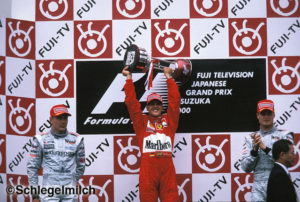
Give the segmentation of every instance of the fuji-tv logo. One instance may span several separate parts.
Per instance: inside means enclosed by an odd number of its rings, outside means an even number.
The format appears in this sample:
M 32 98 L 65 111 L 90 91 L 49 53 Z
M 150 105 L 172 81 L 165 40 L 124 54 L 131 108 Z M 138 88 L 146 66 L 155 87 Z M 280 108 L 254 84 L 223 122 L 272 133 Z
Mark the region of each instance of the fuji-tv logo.
M 217 0 L 213 1 L 201 0 L 190 0 L 191 12 L 191 17 L 194 18 L 201 18 L 214 17 L 223 17 L 223 18 L 228 16 L 227 11 L 227 4 L 228 4 L 227 0 Z
M 0 56 L 0 94 L 3 94 L 4 96 L 5 92 L 5 57 Z
M 6 23 L 7 23 L 6 28 L 6 52 L 7 56 L 18 57 L 20 57 L 30 59 L 34 59 L 35 57 L 35 24 L 34 22 L 18 20 L 10 19 L 8 19 Z
M 6 139 L 5 135 L 0 135 L 0 173 L 6 173 Z
M 300 170 L 300 135 L 299 133 L 295 133 L 294 136 L 294 150 L 296 155 L 295 158 L 294 164 L 293 166 L 288 168 L 289 171 L 292 172 L 299 172 Z
M 115 169 L 115 173 L 118 174 L 127 174 L 131 173 L 131 174 L 135 173 L 139 173 L 140 166 L 141 160 L 141 153 L 137 144 L 137 141 L 136 136 L 127 136 L 121 137 L 117 136 L 119 137 L 114 137 L 114 154 L 117 158 L 116 157 L 114 161 Z
M 192 167 L 193 173 L 214 173 L 231 172 L 230 165 L 231 160 L 230 153 L 230 135 L 194 135 L 192 138 Z
M 28 177 L 25 175 L 17 175 L 7 174 L 7 185 L 9 186 L 16 187 L 17 185 L 21 185 L 23 188 L 28 187 Z M 27 202 L 32 201 L 32 199 L 31 195 L 27 194 L 7 194 L 7 201 L 13 202 L 16 201 L 22 201 Z
M 267 56 L 267 50 L 266 19 L 254 18 L 252 19 L 230 19 L 229 24 L 230 50 L 229 48 L 230 56 Z
M 113 19 L 149 19 L 150 17 L 150 7 L 151 9 L 150 2 L 152 2 L 147 0 L 131 1 L 117 0 L 113 0 Z
M 73 0 L 36 0 L 36 20 L 39 21 L 48 20 L 46 21 L 53 20 L 72 20 L 73 18 Z
M 75 40 L 78 44 L 75 44 L 75 58 L 112 58 L 112 21 L 79 21 L 75 23 Z
M 299 17 L 300 15 L 300 9 L 299 0 L 290 0 L 286 1 L 274 0 L 269 0 L 267 4 L 268 17 Z
M 151 25 L 152 29 L 152 55 L 156 57 L 169 57 L 167 56 L 176 57 L 190 57 L 190 46 L 189 21 L 185 19 L 177 19 L 175 20 L 153 20 Z
M 232 173 L 231 183 L 232 185 L 232 201 L 236 202 L 243 201 L 251 201 L 251 192 L 253 184 L 253 173 Z
M 86 187 L 90 187 L 89 186 L 95 190 L 95 194 L 85 195 L 79 195 L 79 202 L 99 201 L 103 201 L 107 202 L 110 201 L 114 201 L 114 195 L 113 191 L 114 189 L 113 176 L 107 175 L 92 175 L 94 176 L 88 175 L 84 175 L 84 176 L 80 178 L 78 182 L 79 184 L 82 188 Z
M 36 95 L 38 98 L 51 97 L 74 97 L 74 75 L 73 60 L 43 60 L 36 62 L 36 80 L 37 86 Z
M 268 60 L 269 90 L 269 94 L 300 94 L 300 57 L 294 56 L 288 56 L 284 57 L 269 57 Z
M 7 121 L 6 126 L 7 130 L 7 134 L 19 135 L 26 136 L 33 136 L 35 133 L 35 125 L 36 121 L 35 116 L 35 99 L 17 97 L 13 97 L 7 96 L 6 111 L 7 118 L 6 119 Z
M 176 175 L 177 181 L 178 193 L 180 201 L 185 202 L 193 201 L 192 200 L 192 174 L 178 174 Z

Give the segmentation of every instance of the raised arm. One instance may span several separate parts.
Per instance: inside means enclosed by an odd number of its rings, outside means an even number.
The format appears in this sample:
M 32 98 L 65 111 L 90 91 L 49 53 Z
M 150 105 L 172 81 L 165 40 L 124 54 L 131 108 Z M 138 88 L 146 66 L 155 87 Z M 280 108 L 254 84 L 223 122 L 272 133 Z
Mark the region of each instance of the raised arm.
M 141 109 L 141 106 L 139 102 L 136 98 L 136 94 L 134 85 L 132 80 L 132 76 L 130 72 L 128 71 L 128 67 L 125 67 L 122 72 L 123 75 L 126 76 L 126 82 L 124 86 L 125 96 L 125 103 L 127 107 L 130 117 L 133 123 L 133 126 L 136 132 L 137 126 L 143 124 L 143 117 Z
M 166 82 L 167 82 L 168 90 L 168 107 L 167 112 L 169 123 L 170 126 L 174 133 L 176 132 L 178 126 L 178 122 L 180 113 L 180 95 L 177 84 L 176 83 L 171 76 L 172 70 L 171 68 L 167 67 L 165 68 L 164 69 L 164 73 L 167 79 Z
M 248 173 L 254 170 L 256 166 L 257 162 L 259 158 L 258 155 L 258 151 L 255 152 L 254 147 L 253 141 L 251 137 L 252 136 L 256 133 L 254 133 L 249 136 L 247 136 L 245 137 L 245 141 L 243 147 L 241 164 L 241 168 L 246 172 Z

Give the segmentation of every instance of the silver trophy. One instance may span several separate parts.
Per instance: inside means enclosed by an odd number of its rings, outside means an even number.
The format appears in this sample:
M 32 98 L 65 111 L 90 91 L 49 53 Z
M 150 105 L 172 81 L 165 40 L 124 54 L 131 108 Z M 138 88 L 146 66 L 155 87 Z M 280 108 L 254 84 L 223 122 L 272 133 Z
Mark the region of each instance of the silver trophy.
M 192 65 L 189 59 L 179 59 L 171 61 L 155 58 L 150 58 L 147 53 L 145 49 L 141 48 L 136 45 L 132 44 L 132 45 L 128 47 L 126 53 L 125 52 L 123 63 L 124 67 L 128 66 L 130 68 L 128 68 L 130 72 L 147 72 L 152 64 L 153 68 L 159 70 L 163 71 L 164 67 L 169 67 L 174 70 L 173 71 L 172 76 L 176 81 L 179 81 L 183 83 L 187 81 L 190 77 L 192 72 Z

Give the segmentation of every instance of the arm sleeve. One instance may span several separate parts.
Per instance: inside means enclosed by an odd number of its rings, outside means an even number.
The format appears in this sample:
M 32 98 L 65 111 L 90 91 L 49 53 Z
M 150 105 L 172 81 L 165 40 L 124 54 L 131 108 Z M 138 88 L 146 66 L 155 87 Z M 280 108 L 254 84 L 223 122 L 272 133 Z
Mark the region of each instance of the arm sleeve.
M 142 125 L 143 125 L 143 117 L 141 109 L 141 106 L 139 102 L 136 98 L 135 88 L 133 83 L 132 79 L 127 79 L 124 87 L 125 95 L 125 103 L 127 107 L 130 117 L 133 123 L 133 126 L 136 132 L 138 131 L 138 127 Z
M 244 171 L 248 173 L 249 172 L 253 171 L 255 168 L 259 157 L 258 155 L 256 156 L 251 155 L 251 152 L 253 148 L 253 144 L 251 139 L 248 135 L 245 139 L 245 142 L 243 146 L 242 157 L 241 163 L 241 167 Z
M 85 170 L 85 151 L 84 140 L 82 137 L 78 146 L 77 145 L 76 160 L 76 165 L 77 163 L 76 170 L 76 180 L 78 181 L 79 179 L 83 174 Z
M 177 84 L 176 83 L 172 78 L 168 78 L 166 82 L 167 82 L 168 90 L 168 107 L 167 111 L 169 124 L 171 128 L 174 133 L 176 132 L 178 126 L 178 122 L 180 113 L 180 95 Z
M 38 172 L 40 169 L 42 162 L 43 158 L 42 151 L 42 147 L 37 138 L 35 137 L 34 137 L 32 142 L 31 149 L 29 157 L 27 164 L 27 171 L 29 184 L 33 186 L 37 186 L 38 184 Z

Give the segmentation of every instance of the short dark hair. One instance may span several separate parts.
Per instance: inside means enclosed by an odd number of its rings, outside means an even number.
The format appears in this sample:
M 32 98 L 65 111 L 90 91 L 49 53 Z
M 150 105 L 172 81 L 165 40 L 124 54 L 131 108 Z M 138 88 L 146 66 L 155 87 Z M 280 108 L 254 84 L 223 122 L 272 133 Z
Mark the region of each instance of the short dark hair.
M 278 160 L 279 158 L 280 153 L 283 152 L 288 152 L 290 150 L 289 145 L 293 145 L 292 142 L 286 139 L 281 139 L 277 141 L 273 144 L 272 153 L 274 160 Z

